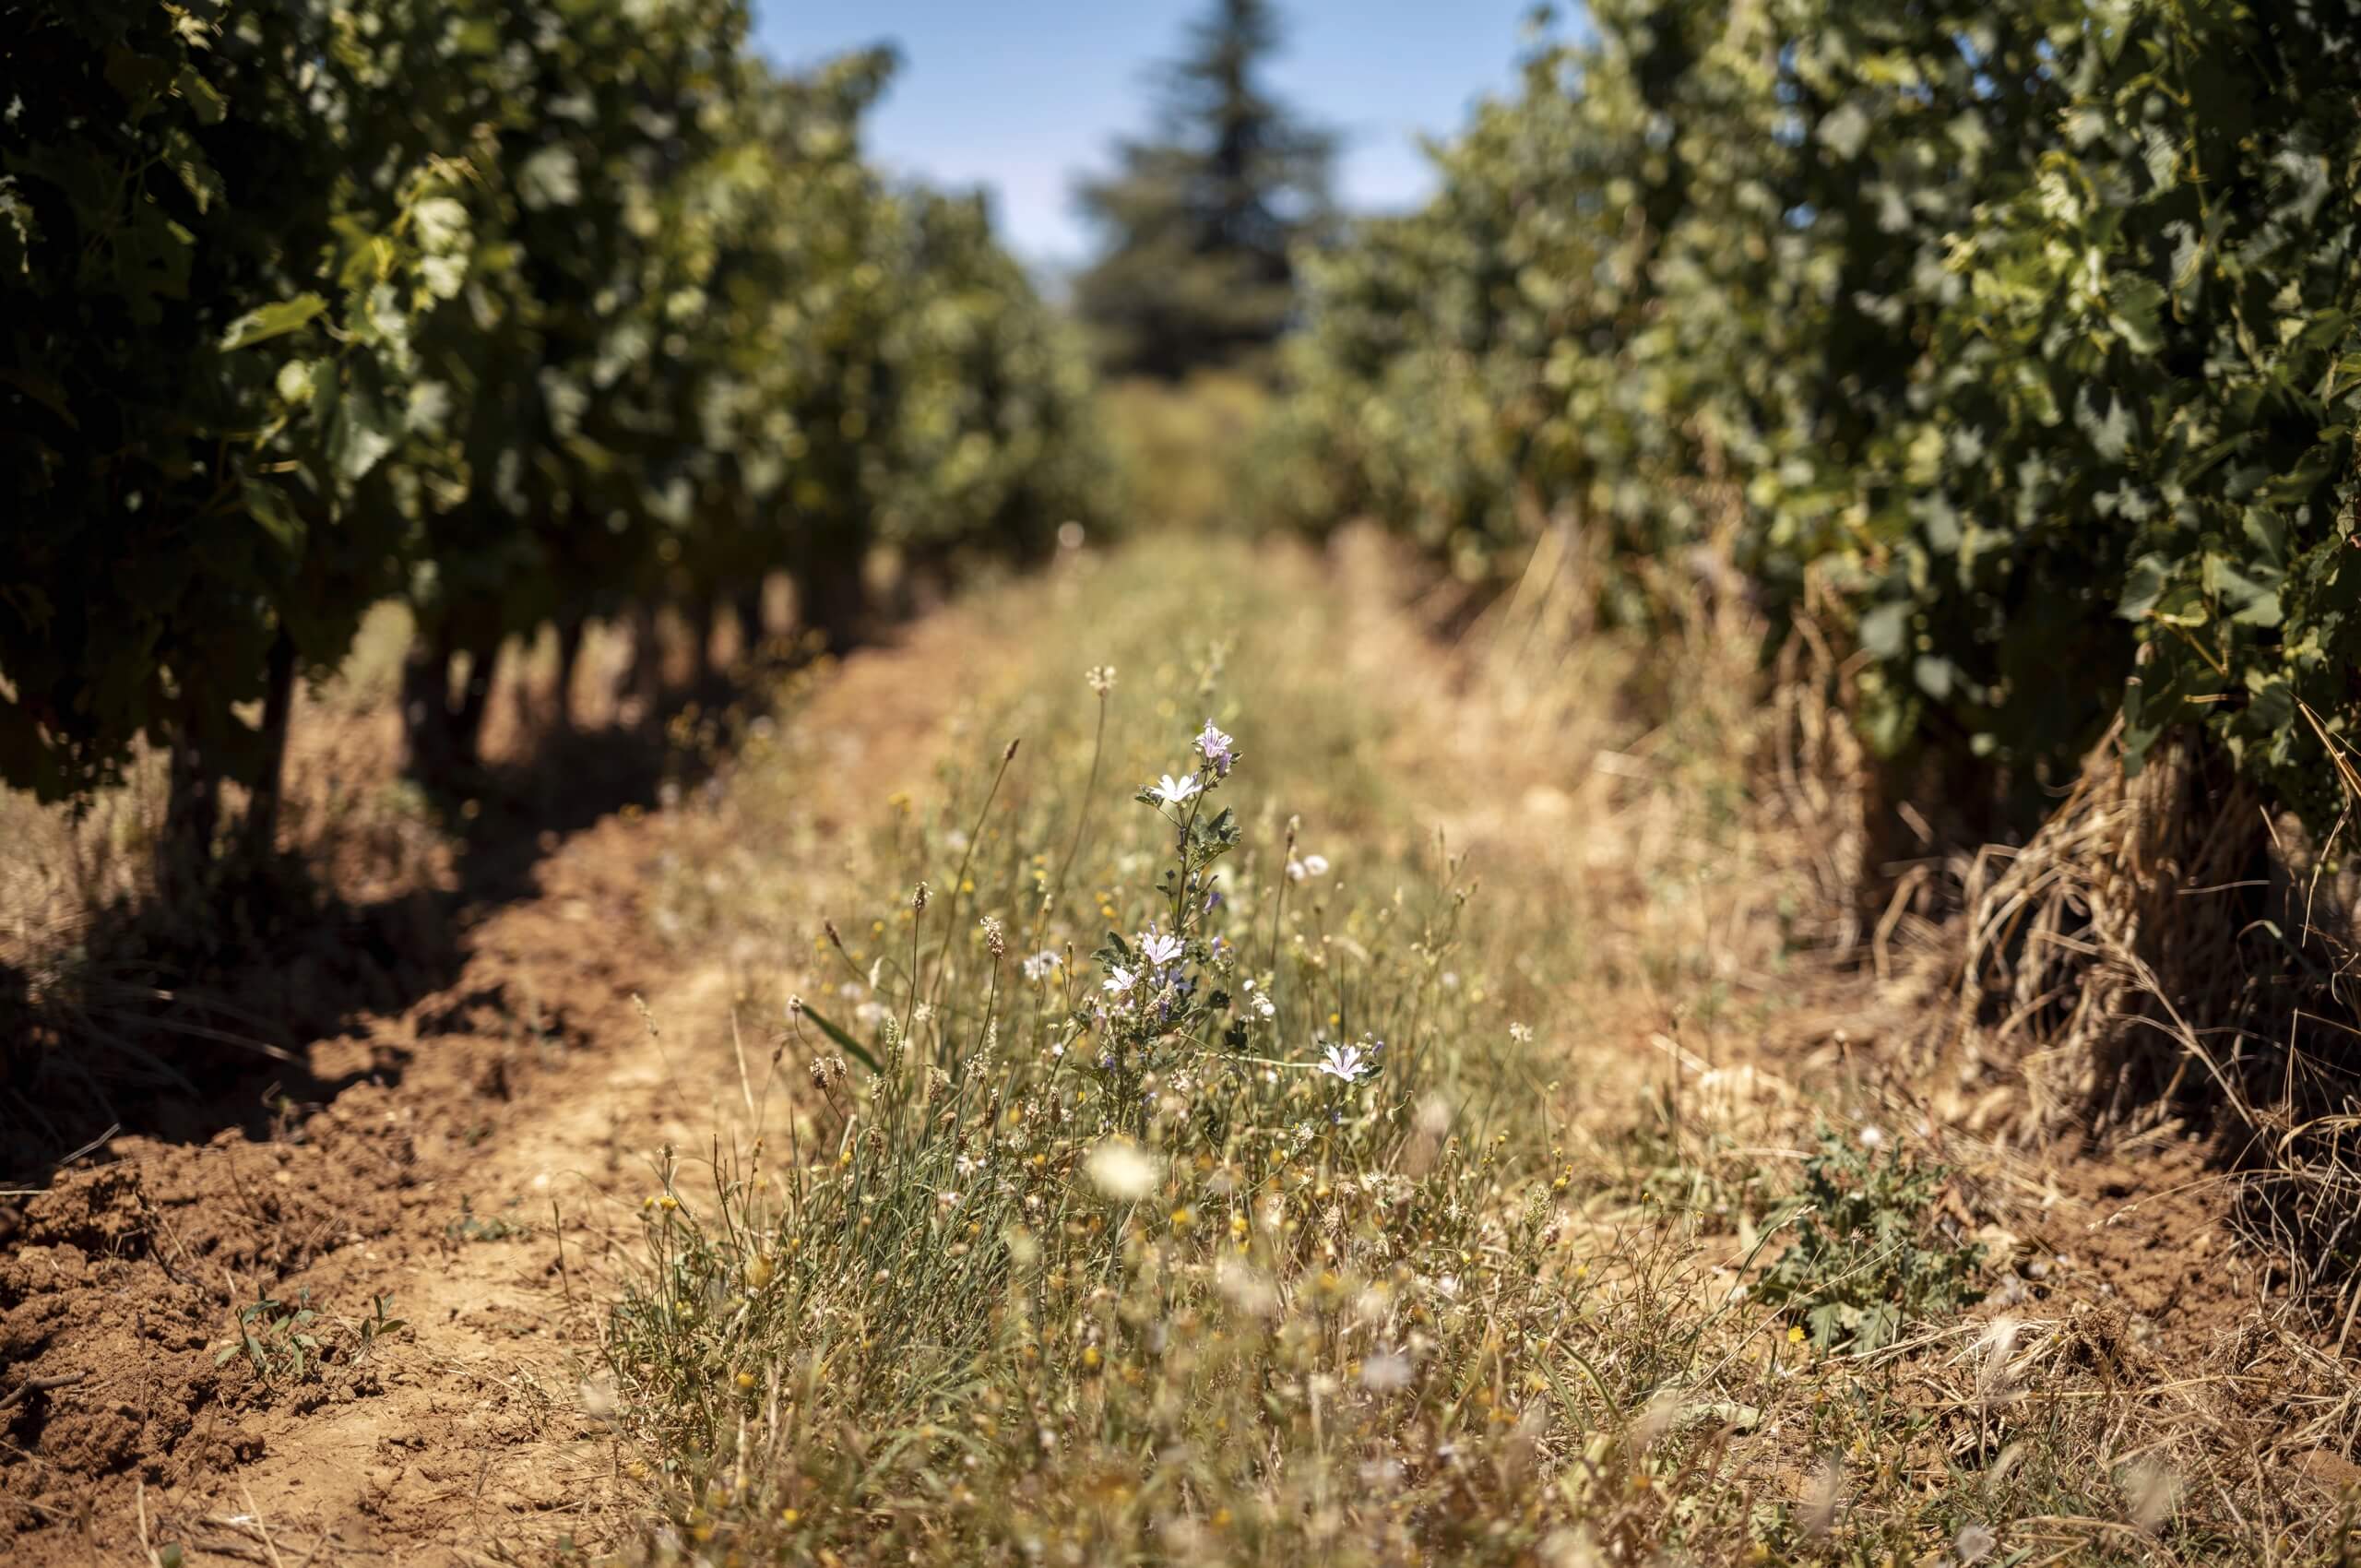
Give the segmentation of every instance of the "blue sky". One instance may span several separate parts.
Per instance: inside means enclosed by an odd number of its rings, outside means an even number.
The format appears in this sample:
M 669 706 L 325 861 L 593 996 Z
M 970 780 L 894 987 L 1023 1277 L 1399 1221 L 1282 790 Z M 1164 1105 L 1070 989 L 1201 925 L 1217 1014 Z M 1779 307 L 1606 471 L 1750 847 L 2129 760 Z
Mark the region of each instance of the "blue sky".
M 756 42 L 770 58 L 790 66 L 884 40 L 899 46 L 904 67 L 869 129 L 869 147 L 887 169 L 941 184 L 990 185 L 1004 236 L 1030 262 L 1062 266 L 1086 257 L 1090 236 L 1073 212 L 1068 192 L 1076 172 L 1106 166 L 1106 148 L 1116 135 L 1148 128 L 1147 67 L 1174 53 L 1204 0 L 757 0 Z M 1534 0 L 1292 0 L 1283 5 L 1289 40 L 1268 78 L 1294 105 L 1345 135 L 1338 194 L 1358 210 L 1413 205 L 1429 187 L 1417 134 L 1454 130 L 1477 95 L 1512 85 Z

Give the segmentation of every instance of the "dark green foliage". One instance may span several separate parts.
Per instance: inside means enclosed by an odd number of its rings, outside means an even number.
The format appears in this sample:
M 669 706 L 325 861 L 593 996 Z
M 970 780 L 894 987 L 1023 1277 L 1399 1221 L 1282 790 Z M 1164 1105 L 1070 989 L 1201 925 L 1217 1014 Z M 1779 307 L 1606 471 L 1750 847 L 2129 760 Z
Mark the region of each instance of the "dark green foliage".
M 1858 718 L 1881 751 L 1973 760 L 2030 807 L 2121 711 L 2133 765 L 2167 728 L 2196 725 L 2324 829 L 2335 815 L 2336 777 L 2305 707 L 2343 744 L 2352 707 L 2355 389 L 2361 387 L 2361 7 L 2344 0 L 2256 7 L 2213 0 L 2033 0 L 1899 7 L 1857 0 L 1778 0 L 1761 8 L 1621 0 L 1592 7 L 1596 42 L 1540 49 L 1516 98 L 1490 104 L 1440 158 L 1444 188 L 1425 213 L 1371 225 L 1313 269 L 1309 329 L 1293 350 L 1288 446 L 1314 460 L 1292 505 L 1309 516 L 1370 511 L 1415 534 L 1475 578 L 1513 571 L 1540 518 L 1571 515 L 1636 553 L 1673 556 L 1721 528 L 1775 608 L 1815 575 L 1850 609 L 1864 655 Z
M 1981 1248 L 1946 1232 L 1950 1222 L 1933 1212 L 1950 1172 L 1906 1158 L 1898 1148 L 1881 1156 L 1824 1129 L 1819 1151 L 1805 1162 L 1803 1185 L 1789 1211 L 1796 1215 L 1794 1241 L 1755 1286 L 1757 1300 L 1785 1311 L 1821 1351 L 1873 1351 L 1892 1344 L 1907 1324 L 1949 1315 L 1981 1297 L 1975 1282 L 1982 1259 Z
M 1003 252 L 975 201 L 889 188 L 861 159 L 858 126 L 893 63 L 867 53 L 785 80 L 746 53 L 742 0 L 42 0 L 10 8 L 0 44 L 0 481 L 15 507 L 0 588 L 0 778 L 59 800 L 113 779 L 141 741 L 173 751 L 175 833 L 192 860 L 210 854 L 222 781 L 272 784 L 292 681 L 336 665 L 371 603 L 403 594 L 421 627 L 406 702 L 418 766 L 433 780 L 470 762 L 486 659 L 505 636 L 660 599 L 739 594 L 772 569 L 797 573 L 809 618 L 839 638 L 857 627 L 861 560 L 879 542 L 936 552 L 1038 553 L 1088 503 L 1098 474 L 1079 351 Z M 478 679 L 452 687 L 452 656 L 472 653 Z M 260 728 L 236 711 L 262 698 Z
M 1217 0 L 1192 30 L 1189 53 L 1165 69 L 1161 123 L 1155 139 L 1119 142 L 1115 173 L 1081 185 L 1077 200 L 1107 239 L 1107 254 L 1075 281 L 1076 308 L 1097 332 L 1102 361 L 1112 371 L 1176 378 L 1193 369 L 1234 363 L 1276 341 L 1296 305 L 1292 246 L 1320 232 L 1327 218 L 1332 137 L 1301 123 L 1261 85 L 1260 67 L 1280 44 L 1279 18 L 1267 0 Z

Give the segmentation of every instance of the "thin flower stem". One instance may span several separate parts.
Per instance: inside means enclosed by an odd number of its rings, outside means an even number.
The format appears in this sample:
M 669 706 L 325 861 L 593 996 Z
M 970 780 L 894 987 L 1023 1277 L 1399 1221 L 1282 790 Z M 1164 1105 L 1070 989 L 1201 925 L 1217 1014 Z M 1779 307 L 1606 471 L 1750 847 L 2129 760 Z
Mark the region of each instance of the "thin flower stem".
M 1068 876 L 1083 842 L 1096 794 L 1102 759 L 1108 707 L 1107 694 L 1098 695 L 1097 719 L 1089 776 L 1078 812 L 1074 831 L 1051 891 L 1051 902 L 1062 902 Z
M 1014 739 L 1006 746 L 994 778 L 971 829 L 960 865 L 951 883 L 946 909 L 946 937 L 943 955 L 928 989 L 931 1004 L 938 993 L 952 956 L 957 932 L 956 916 L 959 900 L 977 846 L 982 836 L 985 821 L 1022 741 Z
M 912 902 L 912 938 L 908 981 L 901 1032 L 904 1048 L 908 1047 L 919 991 L 919 970 L 920 936 L 923 923 L 924 903 L 914 898 Z

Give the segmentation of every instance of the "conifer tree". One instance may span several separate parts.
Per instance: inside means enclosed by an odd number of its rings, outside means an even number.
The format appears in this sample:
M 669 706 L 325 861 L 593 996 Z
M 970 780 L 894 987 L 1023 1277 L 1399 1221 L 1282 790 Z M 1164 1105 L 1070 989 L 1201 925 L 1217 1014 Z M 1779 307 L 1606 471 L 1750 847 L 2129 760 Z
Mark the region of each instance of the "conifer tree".
M 1210 11 L 1191 28 L 1185 54 L 1161 68 L 1157 133 L 1151 139 L 1118 142 L 1115 172 L 1079 186 L 1077 203 L 1105 239 L 1103 256 L 1075 281 L 1075 308 L 1094 330 L 1102 360 L 1110 371 L 1175 378 L 1199 367 L 1251 362 L 1281 335 L 1295 303 L 1291 248 L 1327 220 L 1334 137 L 1299 118 L 1262 83 L 1263 67 L 1282 43 L 1280 18 L 1268 0 L 1213 0 Z

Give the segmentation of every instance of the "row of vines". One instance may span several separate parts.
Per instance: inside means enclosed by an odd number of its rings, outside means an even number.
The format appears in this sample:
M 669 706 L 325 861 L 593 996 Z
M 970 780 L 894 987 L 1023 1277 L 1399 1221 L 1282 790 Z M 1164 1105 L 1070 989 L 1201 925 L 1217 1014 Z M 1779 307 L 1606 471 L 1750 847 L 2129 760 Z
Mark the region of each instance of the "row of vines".
M 406 599 L 419 626 L 403 693 L 414 766 L 431 778 L 471 764 L 487 665 L 504 638 L 554 624 L 564 647 L 587 622 L 655 602 L 744 602 L 768 572 L 793 574 L 805 621 L 841 640 L 863 621 L 862 563 L 881 545 L 919 562 L 1044 552 L 1100 486 L 1085 365 L 1063 328 L 993 239 L 979 200 L 892 185 L 861 158 L 859 124 L 893 64 L 877 53 L 789 77 L 751 54 L 743 0 L 31 0 L 0 29 L 0 486 L 12 508 L 0 578 L 0 779 L 57 800 L 107 786 L 143 746 L 173 755 L 167 853 L 201 863 L 218 851 L 223 782 L 249 787 L 248 832 L 267 837 L 293 683 L 336 667 L 373 603 Z
M 1934 757 L 2032 810 L 2118 716 L 2135 767 L 2165 733 L 2197 734 L 2326 832 L 2343 799 L 2334 761 L 2361 713 L 2361 540 L 2354 512 L 2361 360 L 2361 5 L 2352 0 L 1597 0 L 1584 41 L 1537 46 L 1515 94 L 1489 103 L 1438 157 L 1441 191 L 1422 212 L 1369 222 L 1314 267 L 1274 471 L 1302 518 L 1377 515 L 1477 579 L 1513 572 L 1539 529 L 1567 519 L 1631 555 L 1675 559 L 1718 530 L 1774 615 L 1825 588 L 1861 650 L 1857 717 L 1888 755 Z

